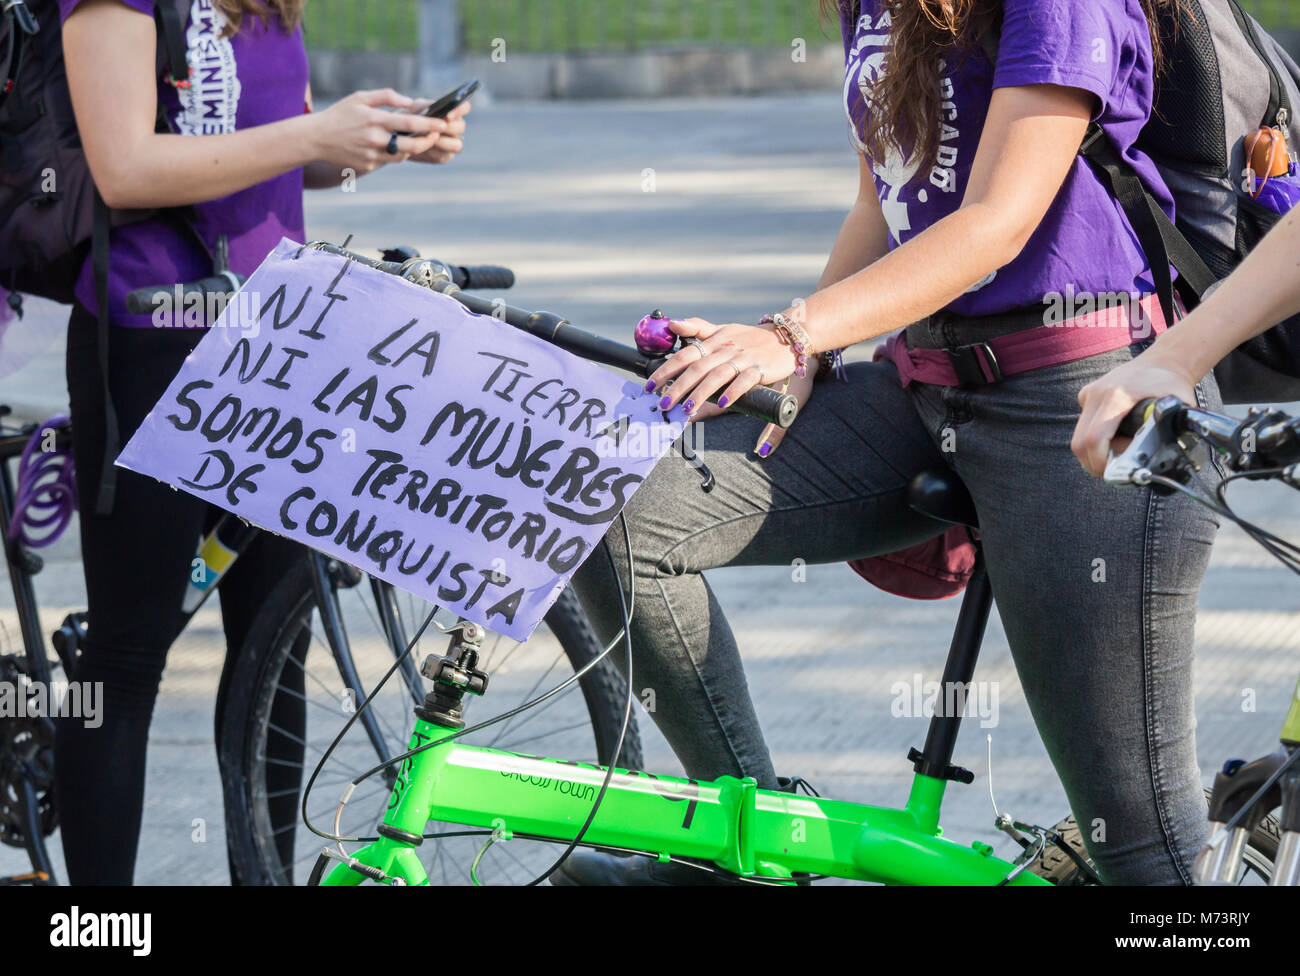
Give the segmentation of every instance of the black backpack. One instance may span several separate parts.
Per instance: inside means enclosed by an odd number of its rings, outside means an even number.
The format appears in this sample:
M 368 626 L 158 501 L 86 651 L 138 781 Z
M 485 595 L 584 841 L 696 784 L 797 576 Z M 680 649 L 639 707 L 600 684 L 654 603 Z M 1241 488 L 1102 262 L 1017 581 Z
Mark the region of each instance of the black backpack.
M 6 0 L 0 23 L 0 154 L 0 285 L 8 289 L 12 306 L 21 316 L 21 292 L 72 304 L 74 286 L 88 253 L 92 253 L 99 324 L 100 361 L 104 373 L 107 449 L 97 510 L 111 511 L 116 474 L 113 464 L 121 440 L 107 382 L 109 228 L 159 216 L 187 229 L 188 235 L 203 245 L 187 219 L 188 209 L 109 211 L 96 190 L 79 137 L 66 79 L 57 0 Z M 190 77 L 185 29 L 190 0 L 158 0 L 153 7 L 159 33 L 157 74 L 178 87 L 188 86 Z M 170 131 L 165 108 L 159 103 L 157 131 Z
M 4 58 L 4 83 L 0 95 L 0 284 L 11 291 L 37 295 L 67 304 L 73 302 L 73 287 L 94 233 L 97 196 L 77 131 L 65 74 L 57 0 L 15 0 L 7 6 L 0 22 L 0 57 Z M 158 72 L 167 71 L 172 84 L 189 85 L 184 22 L 189 3 L 163 0 L 154 6 L 159 29 Z M 133 210 L 105 213 L 113 226 L 154 217 L 157 212 Z M 160 132 L 167 129 L 160 106 Z
M 1177 225 L 1172 222 L 1096 123 L 1090 129 L 1080 150 L 1122 207 L 1148 259 L 1166 320 L 1174 321 L 1174 292 L 1192 309 L 1218 281 L 1230 274 L 1282 217 L 1255 202 L 1242 186 L 1248 165 L 1245 138 L 1262 127 L 1274 127 L 1285 133 L 1289 147 L 1300 145 L 1300 66 L 1235 0 L 1184 0 L 1178 19 L 1166 12 L 1159 25 L 1169 61 L 1158 83 L 1155 109 L 1136 146 L 1154 160 L 1175 198 Z M 1300 399 L 1300 321 L 1297 317 L 1239 346 L 1215 371 L 1225 403 L 1286 402 Z M 995 27 L 981 37 L 985 53 L 996 63 L 999 35 Z M 1171 263 L 1178 272 L 1177 284 L 1167 270 Z

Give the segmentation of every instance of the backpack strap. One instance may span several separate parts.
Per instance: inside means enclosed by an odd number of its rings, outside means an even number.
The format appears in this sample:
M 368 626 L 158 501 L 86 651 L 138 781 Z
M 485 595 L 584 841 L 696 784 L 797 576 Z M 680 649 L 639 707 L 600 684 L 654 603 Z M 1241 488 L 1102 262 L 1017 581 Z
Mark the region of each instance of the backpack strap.
M 1152 272 L 1153 282 L 1166 322 L 1176 322 L 1175 291 L 1170 264 L 1178 271 L 1181 297 L 1191 306 L 1198 304 L 1218 279 L 1150 192 L 1130 162 L 1118 153 L 1099 123 L 1092 122 L 1078 152 L 1091 166 L 1121 208 L 1133 229 Z M 995 18 L 979 33 L 979 44 L 995 68 L 1000 48 L 1001 24 Z
M 981 47 L 992 66 L 996 69 L 1000 49 L 1001 29 L 1001 20 L 996 18 L 989 21 L 984 29 L 980 31 L 978 40 Z
M 95 509 L 96 515 L 109 515 L 113 509 L 116 485 L 116 469 L 114 462 L 120 448 L 120 431 L 109 382 L 109 348 L 110 326 L 108 300 L 109 237 L 111 228 L 111 212 L 96 189 L 94 193 L 94 206 L 92 230 L 92 268 L 97 310 L 97 338 L 96 343 L 104 400 L 105 452 Z
M 176 4 L 171 0 L 156 0 L 154 8 L 155 16 L 166 57 L 169 83 L 178 88 L 188 88 L 190 84 L 191 70 L 187 58 L 187 45 L 185 31 Z
M 1174 286 L 1169 268 L 1171 264 L 1177 269 L 1184 298 L 1193 306 L 1201 301 L 1218 279 L 1152 195 L 1130 162 L 1121 156 L 1097 123 L 1093 123 L 1080 149 L 1080 155 L 1090 163 L 1128 218 L 1151 268 L 1154 283 L 1167 321 L 1174 322 Z

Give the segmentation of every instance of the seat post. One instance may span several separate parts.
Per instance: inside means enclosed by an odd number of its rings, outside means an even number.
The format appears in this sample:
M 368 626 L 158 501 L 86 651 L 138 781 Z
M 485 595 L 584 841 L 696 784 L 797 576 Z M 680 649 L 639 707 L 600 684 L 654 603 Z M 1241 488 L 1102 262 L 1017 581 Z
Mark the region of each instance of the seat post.
M 991 588 L 985 569 L 982 552 L 978 552 L 974 568 L 966 589 L 951 643 L 943 675 L 941 690 L 923 750 L 912 749 L 909 756 L 917 773 L 945 780 L 951 779 L 970 784 L 974 774 L 951 763 L 970 686 L 974 673 L 993 600 Z M 948 714 L 947 704 L 954 702 L 953 714 Z M 960 690 L 956 699 L 951 692 L 956 689 Z

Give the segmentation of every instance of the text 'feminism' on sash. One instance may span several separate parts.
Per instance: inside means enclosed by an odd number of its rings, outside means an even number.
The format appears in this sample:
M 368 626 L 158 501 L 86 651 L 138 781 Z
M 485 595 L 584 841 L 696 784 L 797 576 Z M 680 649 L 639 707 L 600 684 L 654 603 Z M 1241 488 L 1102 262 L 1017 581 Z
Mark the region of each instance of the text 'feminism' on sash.
M 271 532 L 296 540 L 510 637 L 525 640 L 660 457 L 681 432 L 681 424 L 664 421 L 640 386 L 489 317 L 472 314 L 454 300 L 379 271 L 284 240 L 272 251 L 205 336 L 119 457 L 118 464 L 185 490 Z

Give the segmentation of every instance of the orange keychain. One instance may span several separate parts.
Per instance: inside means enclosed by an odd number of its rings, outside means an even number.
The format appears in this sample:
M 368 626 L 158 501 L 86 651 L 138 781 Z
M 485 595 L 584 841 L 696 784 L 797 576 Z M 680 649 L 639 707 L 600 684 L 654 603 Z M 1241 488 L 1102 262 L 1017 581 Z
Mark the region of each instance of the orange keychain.
M 1251 192 L 1252 197 L 1258 197 L 1263 190 L 1269 179 L 1286 175 L 1290 168 L 1290 156 L 1285 135 L 1280 129 L 1272 127 L 1263 127 L 1248 136 L 1245 145 L 1245 149 L 1249 162 L 1250 169 L 1260 182 Z

